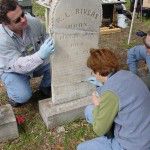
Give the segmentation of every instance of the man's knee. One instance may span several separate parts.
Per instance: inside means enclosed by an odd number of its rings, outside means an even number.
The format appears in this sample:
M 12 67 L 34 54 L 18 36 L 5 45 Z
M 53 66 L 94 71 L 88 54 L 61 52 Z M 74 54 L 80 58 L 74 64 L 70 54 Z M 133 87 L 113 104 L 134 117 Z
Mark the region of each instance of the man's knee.
M 93 142 L 94 138 L 93 140 L 82 142 L 84 143 L 80 143 L 77 147 L 77 150 L 106 150 L 105 147 L 101 148 L 102 147 L 101 144 L 99 148 L 99 143 L 98 143 L 94 141 Z M 108 149 L 107 148 L 107 150 L 108 150 Z
M 93 123 L 93 112 L 92 114 L 94 107 L 94 105 L 88 105 L 85 109 L 84 113 L 85 115 L 86 121 L 91 124 Z
M 94 108 L 94 105 L 91 104 L 87 106 L 86 107 L 84 111 L 85 116 L 86 115 L 92 112 Z
M 14 73 L 5 73 L 4 75 L 3 73 L 2 80 L 5 86 L 9 99 L 11 99 L 16 102 L 20 103 L 24 103 L 28 101 L 31 97 L 32 95 L 32 91 L 30 86 L 29 79 L 27 76 Z
M 84 143 L 80 143 L 77 147 L 77 150 L 86 150 L 85 144 Z
M 77 146 L 77 150 L 100 150 L 98 146 L 97 148 L 97 145 L 92 145 L 95 144 L 90 142 L 92 141 L 86 141 L 82 143 L 81 143 Z
M 32 92 L 30 91 L 19 91 L 21 92 L 16 92 L 13 94 L 12 92 L 12 95 L 9 91 L 8 95 L 9 99 L 10 99 L 18 103 L 25 103 L 29 101 L 32 96 Z
M 16 95 L 13 97 L 11 98 L 16 102 L 20 103 L 24 103 L 28 102 L 32 95 L 32 92 L 25 92 L 21 93 L 17 95 Z

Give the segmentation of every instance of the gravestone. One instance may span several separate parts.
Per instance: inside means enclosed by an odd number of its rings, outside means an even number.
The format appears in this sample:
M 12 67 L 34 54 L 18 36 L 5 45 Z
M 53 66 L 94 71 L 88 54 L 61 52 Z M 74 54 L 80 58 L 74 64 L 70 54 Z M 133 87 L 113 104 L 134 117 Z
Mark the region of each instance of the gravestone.
M 17 125 L 15 116 L 12 109 L 11 105 L 7 104 L 7 105 L 0 106 L 0 142 L 7 140 L 14 139 L 18 137 L 19 137 L 19 135 Z
M 39 102 L 39 107 L 40 113 L 42 117 L 48 128 L 61 124 L 67 121 L 68 122 L 83 116 L 83 108 L 91 102 L 91 94 L 94 88 L 84 80 L 90 76 L 90 70 L 87 68 L 86 63 L 90 48 L 98 48 L 99 28 L 101 24 L 102 18 L 102 11 L 101 0 L 56 0 L 51 2 L 49 18 L 49 32 L 53 37 L 55 41 L 55 53 L 51 56 L 52 78 L 52 102 L 48 99 Z

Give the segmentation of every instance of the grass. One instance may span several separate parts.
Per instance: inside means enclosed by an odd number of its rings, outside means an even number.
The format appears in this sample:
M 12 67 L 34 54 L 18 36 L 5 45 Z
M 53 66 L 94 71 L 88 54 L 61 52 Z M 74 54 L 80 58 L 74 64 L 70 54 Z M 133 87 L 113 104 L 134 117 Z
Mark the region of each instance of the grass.
M 43 6 L 38 5 L 35 1 L 36 0 L 33 0 L 32 4 L 32 8 L 35 16 L 42 17 L 43 19 L 44 15 L 45 9 Z
M 20 129 L 19 127 L 19 133 L 20 135 L 18 139 L 10 141 L 8 141 L 4 143 L 0 143 L 0 149 L 3 150 L 56 150 L 74 150 L 76 147 L 76 145 L 83 141 L 94 138 L 96 136 L 93 131 L 91 125 L 87 124 L 85 120 L 77 120 L 73 122 L 63 125 L 63 126 L 65 130 L 64 131 L 59 133 L 56 128 L 49 130 L 46 127 L 38 111 L 38 106 L 36 102 L 33 102 L 19 108 L 14 108 L 14 111 L 15 115 L 20 115 L 20 114 L 25 116 L 26 120 L 24 124 Z M 135 19 L 135 25 L 133 29 L 133 33 L 134 33 L 139 29 L 144 30 L 142 31 L 147 31 L 149 26 L 150 26 L 150 20 L 146 20 L 144 17 L 142 22 L 139 20 Z M 132 40 L 130 45 L 127 45 L 127 37 L 120 41 L 122 49 L 126 49 L 133 46 L 139 42 L 138 38 L 134 36 Z M 44 8 L 40 6 L 35 3 L 33 3 L 33 11 L 36 16 L 44 18 Z M 2 105 L 7 103 L 7 98 L 6 93 L 3 89 L 1 92 L 0 90 L 0 100 L 1 98 L 0 104 Z M 34 89 L 38 88 L 35 86 Z
M 90 139 L 91 137 L 95 137 L 95 136 L 92 130 L 91 126 L 90 126 L 83 120 L 73 121 L 75 122 L 65 125 L 64 124 L 65 131 L 61 133 L 57 133 L 56 129 L 51 130 L 47 130 L 41 119 L 39 115 L 37 114 L 34 118 L 34 120 L 32 117 L 32 121 L 27 119 L 26 122 L 26 124 L 20 130 L 19 128 L 20 136 L 18 139 L 12 141 L 8 141 L 8 142 L 1 145 L 1 149 L 6 150 L 27 150 L 25 149 L 29 150 L 52 149 L 57 150 L 61 149 L 66 150 L 74 150 L 78 142 L 79 144 L 80 142 L 85 140 L 84 137 L 86 137 L 86 139 Z M 27 114 L 30 115 L 32 114 Z

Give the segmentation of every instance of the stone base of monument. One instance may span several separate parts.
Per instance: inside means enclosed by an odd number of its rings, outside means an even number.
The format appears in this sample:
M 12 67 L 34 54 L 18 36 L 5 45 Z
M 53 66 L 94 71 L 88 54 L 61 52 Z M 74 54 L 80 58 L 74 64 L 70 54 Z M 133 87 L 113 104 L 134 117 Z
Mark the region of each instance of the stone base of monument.
M 54 105 L 51 100 L 52 99 L 47 99 L 40 101 L 39 102 L 39 110 L 40 114 L 46 125 L 48 129 L 56 127 L 75 120 L 76 119 L 83 118 L 84 116 L 84 108 L 91 103 L 91 96 L 83 98 L 73 101 L 67 102 L 62 104 Z
M 16 119 L 12 108 L 11 105 L 7 104 L 7 105 L 0 106 L 0 142 L 12 139 L 14 139 L 18 137 L 19 137 L 19 135 L 17 125 Z

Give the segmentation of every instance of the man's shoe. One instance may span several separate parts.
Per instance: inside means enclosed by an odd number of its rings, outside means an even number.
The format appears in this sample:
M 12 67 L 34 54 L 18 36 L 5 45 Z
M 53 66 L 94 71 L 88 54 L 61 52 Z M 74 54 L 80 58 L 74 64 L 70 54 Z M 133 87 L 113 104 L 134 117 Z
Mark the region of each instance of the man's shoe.
M 9 98 L 8 103 L 13 107 L 17 107 L 23 105 L 22 103 L 15 102 L 14 100 L 10 99 Z
M 31 99 L 34 101 L 45 99 L 52 97 L 51 96 L 51 87 L 46 87 L 48 88 L 41 88 L 34 92 Z
M 43 96 L 47 97 L 48 98 L 52 97 L 51 96 L 51 86 L 47 87 L 43 87 L 39 89 L 39 90 Z

